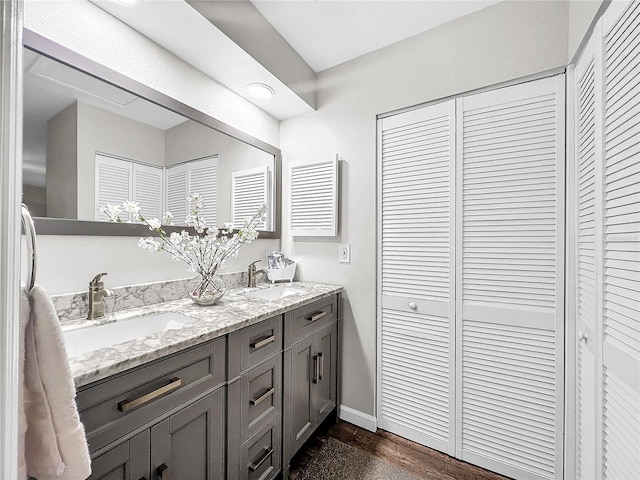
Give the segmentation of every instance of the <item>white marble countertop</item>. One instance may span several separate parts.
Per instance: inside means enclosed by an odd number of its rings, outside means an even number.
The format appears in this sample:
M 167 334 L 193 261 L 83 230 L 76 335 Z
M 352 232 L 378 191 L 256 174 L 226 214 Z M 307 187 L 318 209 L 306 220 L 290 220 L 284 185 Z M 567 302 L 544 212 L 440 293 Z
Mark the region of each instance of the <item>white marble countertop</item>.
M 69 358 L 71 371 L 76 387 L 80 387 L 150 361 L 215 338 L 282 313 L 297 307 L 342 291 L 342 286 L 300 282 L 294 282 L 286 286 L 300 288 L 300 294 L 294 294 L 275 301 L 247 297 L 245 293 L 262 288 L 270 288 L 269 284 L 263 284 L 255 289 L 243 288 L 229 290 L 217 305 L 205 307 L 196 305 L 189 298 L 150 305 L 117 312 L 97 322 L 84 320 L 75 322 L 64 322 L 63 331 L 121 321 L 150 313 L 173 312 L 197 319 L 196 321 L 178 329 L 169 330 Z

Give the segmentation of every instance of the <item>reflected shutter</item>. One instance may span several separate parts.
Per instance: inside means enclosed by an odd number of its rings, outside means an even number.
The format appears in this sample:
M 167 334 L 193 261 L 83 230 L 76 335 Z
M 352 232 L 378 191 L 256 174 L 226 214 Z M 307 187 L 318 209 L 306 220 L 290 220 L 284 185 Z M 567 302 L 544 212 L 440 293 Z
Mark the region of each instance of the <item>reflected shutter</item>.
M 98 221 L 107 221 L 108 219 L 104 214 L 99 212 L 98 208 L 107 204 L 117 204 L 122 206 L 122 203 L 133 198 L 132 184 L 133 170 L 133 166 L 132 162 L 118 159 L 98 154 L 96 154 L 95 161 L 95 202 L 96 208 L 95 219 Z M 120 216 L 121 220 L 125 222 L 129 220 L 129 215 L 122 210 Z
M 205 219 L 207 226 L 217 226 L 217 193 L 218 171 L 218 157 L 213 157 L 195 161 L 189 162 L 189 190 L 190 194 L 199 193 L 203 199 L 204 208 L 200 211 L 200 215 Z
M 163 168 L 159 167 L 155 167 L 138 164 L 133 164 L 133 194 L 132 199 L 138 203 L 145 218 L 149 219 L 154 218 L 162 219 Z
M 245 219 L 253 217 L 256 213 L 262 204 L 268 203 L 268 197 L 270 177 L 270 172 L 268 167 L 263 167 L 259 168 L 232 172 L 232 216 L 234 228 L 238 228 L 242 227 Z M 265 224 L 263 221 L 258 228 L 265 229 Z
M 189 170 L 187 164 L 181 164 L 176 166 L 165 168 L 165 194 L 166 210 L 173 214 L 173 222 L 178 225 L 184 225 L 185 219 L 188 212 L 188 203 L 187 199 L 189 195 Z

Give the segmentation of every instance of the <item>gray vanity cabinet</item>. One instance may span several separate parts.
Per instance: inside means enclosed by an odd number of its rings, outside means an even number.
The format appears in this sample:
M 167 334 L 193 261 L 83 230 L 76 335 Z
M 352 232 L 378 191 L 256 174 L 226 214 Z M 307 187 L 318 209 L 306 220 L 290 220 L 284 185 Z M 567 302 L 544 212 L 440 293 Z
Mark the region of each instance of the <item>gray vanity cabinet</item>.
M 283 419 L 284 441 L 284 460 L 286 473 L 291 458 L 335 407 L 337 403 L 338 343 L 339 294 L 313 303 L 286 314 L 285 319 L 284 394 Z M 292 344 L 287 347 L 288 340 Z
M 224 385 L 225 355 L 226 340 L 222 338 L 188 349 L 78 389 L 77 401 L 81 419 L 84 423 L 92 457 L 92 480 L 138 480 L 142 478 L 157 480 L 169 478 L 210 479 L 224 478 L 226 451 L 225 445 L 226 413 L 226 389 Z

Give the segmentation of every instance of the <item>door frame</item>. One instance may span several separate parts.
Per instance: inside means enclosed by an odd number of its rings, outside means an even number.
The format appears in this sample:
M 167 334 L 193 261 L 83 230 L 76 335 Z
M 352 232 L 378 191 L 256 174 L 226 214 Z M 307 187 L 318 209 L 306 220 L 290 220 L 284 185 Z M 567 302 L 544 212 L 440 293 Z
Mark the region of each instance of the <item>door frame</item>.
M 23 2 L 19 0 L 4 0 L 0 10 L 2 30 L 1 57 L 1 87 L 2 127 L 0 131 L 0 222 L 3 226 L 0 230 L 0 393 L 0 478 L 18 478 L 18 412 L 19 378 L 18 360 L 19 344 L 19 327 L 21 220 L 20 206 L 22 177 L 22 44 Z

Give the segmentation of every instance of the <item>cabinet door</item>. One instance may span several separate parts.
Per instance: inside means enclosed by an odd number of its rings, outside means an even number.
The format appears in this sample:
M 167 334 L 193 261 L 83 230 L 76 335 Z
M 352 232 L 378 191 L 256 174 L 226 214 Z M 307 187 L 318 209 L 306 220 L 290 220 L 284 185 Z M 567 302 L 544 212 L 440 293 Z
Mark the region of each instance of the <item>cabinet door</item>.
M 162 480 L 166 478 L 199 480 L 223 478 L 224 466 L 224 389 L 220 389 L 187 407 L 151 428 L 151 466 L 152 472 L 158 480 Z
M 92 474 L 88 480 L 137 480 L 149 477 L 150 451 L 149 453 L 150 432 L 147 430 L 92 460 Z
M 314 418 L 312 400 L 312 380 L 314 360 L 314 342 L 315 336 L 311 336 L 293 345 L 291 355 L 291 386 L 290 390 L 291 400 L 290 422 L 291 448 L 291 454 L 295 453 L 302 445 L 311 434 Z
M 314 382 L 313 395 L 315 419 L 314 420 L 314 425 L 319 424 L 332 411 L 336 404 L 336 390 L 337 386 L 336 382 L 337 372 L 337 343 L 338 339 L 337 328 L 337 323 L 333 323 L 322 330 L 315 335 L 315 341 L 316 345 L 315 352 L 313 359 L 315 363 L 314 374 L 311 380 Z

